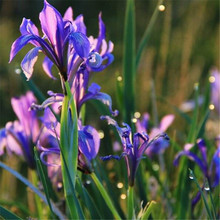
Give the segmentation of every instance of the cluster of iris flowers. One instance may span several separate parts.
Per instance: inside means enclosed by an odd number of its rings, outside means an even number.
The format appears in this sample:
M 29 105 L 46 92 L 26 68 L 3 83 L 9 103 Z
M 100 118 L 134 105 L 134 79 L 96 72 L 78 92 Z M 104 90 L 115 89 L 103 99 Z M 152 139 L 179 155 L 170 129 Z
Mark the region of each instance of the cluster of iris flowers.
M 137 120 L 136 125 L 137 133 L 132 134 L 132 130 L 128 124 L 123 123 L 121 128 L 113 118 L 119 114 L 118 110 L 113 111 L 111 97 L 107 94 L 100 92 L 101 88 L 98 84 L 94 83 L 89 84 L 92 73 L 101 71 L 108 67 L 113 61 L 114 57 L 112 53 L 114 45 L 111 41 L 106 42 L 106 32 L 101 13 L 99 15 L 99 33 L 97 39 L 92 36 L 87 37 L 87 31 L 81 14 L 73 20 L 73 11 L 71 7 L 68 8 L 63 17 L 54 7 L 44 0 L 44 7 L 39 16 L 42 33 L 42 37 L 38 29 L 30 19 L 23 18 L 20 28 L 21 36 L 12 43 L 10 55 L 10 63 L 19 51 L 29 43 L 34 47 L 26 54 L 21 63 L 21 67 L 27 79 L 31 78 L 39 52 L 42 52 L 45 56 L 43 63 L 43 68 L 46 74 L 53 80 L 59 77 L 63 91 L 63 93 L 57 93 L 52 91 L 48 91 L 48 97 L 43 103 L 39 103 L 32 92 L 28 91 L 25 95 L 18 97 L 11 98 L 12 107 L 18 119 L 13 122 L 8 122 L 4 128 L 0 130 L 0 155 L 14 153 L 24 158 L 28 165 L 32 169 L 36 169 L 36 162 L 34 156 L 34 147 L 39 151 L 41 162 L 48 167 L 48 175 L 50 179 L 55 186 L 62 184 L 62 157 L 65 157 L 65 152 L 62 152 L 62 148 L 71 148 L 63 146 L 62 139 L 62 115 L 68 115 L 67 126 L 73 128 L 75 125 L 77 129 L 77 137 L 74 136 L 76 131 L 69 129 L 73 133 L 66 137 L 72 140 L 63 143 L 73 143 L 73 139 L 77 138 L 77 169 L 86 174 L 92 174 L 93 170 L 91 161 L 97 156 L 100 146 L 100 137 L 98 131 L 90 125 L 84 125 L 83 115 L 81 110 L 84 103 L 91 99 L 95 99 L 108 106 L 111 116 L 101 116 L 101 119 L 107 120 L 108 124 L 113 125 L 116 129 L 119 135 L 122 147 L 122 153 L 119 155 L 111 155 L 99 157 L 104 161 L 112 159 L 118 160 L 124 158 L 127 169 L 128 184 L 131 189 L 134 185 L 136 173 L 141 159 L 146 156 L 150 158 L 158 154 L 163 154 L 164 150 L 169 146 L 169 137 L 164 133 L 174 120 L 174 115 L 168 115 L 163 118 L 159 126 L 152 129 L 150 133 L 148 128 L 149 118 L 149 114 L 144 114 L 142 120 Z M 177 154 L 174 162 L 174 166 L 178 164 L 180 157 L 184 155 L 197 164 L 214 189 L 220 182 L 219 146 L 209 167 L 206 154 L 206 146 L 204 140 L 200 140 L 196 143 L 201 153 L 202 159 L 190 151 L 194 144 L 186 145 L 183 151 Z M 63 106 L 69 91 L 71 92 L 66 109 Z M 114 208 L 108 206 L 112 211 L 115 218 L 120 218 Z M 53 65 L 57 68 L 59 75 L 55 75 L 52 70 Z M 199 201 L 201 194 L 200 192 L 193 202 L 193 205 Z M 75 108 L 75 113 L 70 106 L 73 101 Z M 212 168 L 215 167 L 215 177 L 212 176 Z M 70 162 L 66 158 L 68 168 Z

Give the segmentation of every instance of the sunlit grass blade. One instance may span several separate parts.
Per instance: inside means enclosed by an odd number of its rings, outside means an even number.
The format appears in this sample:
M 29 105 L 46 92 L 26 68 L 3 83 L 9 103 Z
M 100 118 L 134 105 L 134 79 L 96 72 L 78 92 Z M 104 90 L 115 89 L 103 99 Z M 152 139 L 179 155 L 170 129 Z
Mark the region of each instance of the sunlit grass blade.
M 196 184 L 196 185 L 200 192 L 205 205 L 206 210 L 208 215 L 210 219 L 214 219 L 210 210 L 207 202 L 203 192 L 200 186 L 199 185 L 199 184 L 195 176 L 193 171 L 190 169 L 189 170 L 189 175 L 191 178 Z
M 128 196 L 127 205 L 128 219 L 133 219 L 134 215 L 134 187 L 129 186 L 128 191 Z
M 9 172 L 22 182 L 28 187 L 42 199 L 44 203 L 48 205 L 47 199 L 46 199 L 45 195 L 44 195 L 34 186 L 24 177 L 21 174 L 9 167 L 5 164 L 0 161 L 0 167 L 1 167 Z M 51 200 L 51 205 L 55 214 L 61 219 L 65 219 L 66 218 L 55 205 Z
M 53 216 L 54 218 L 55 216 L 55 215 L 52 208 L 50 201 L 50 197 L 48 188 L 49 184 L 47 183 L 47 179 L 45 177 L 43 169 L 41 159 L 40 161 L 39 157 L 36 147 L 34 149 L 34 156 L 36 163 L 37 168 L 39 176 L 44 188 L 44 190 L 48 204 L 50 209 Z
M 136 67 L 137 69 L 141 58 L 142 53 L 148 42 L 150 38 L 152 31 L 153 28 L 155 24 L 157 17 L 160 12 L 157 7 L 163 3 L 163 0 L 159 0 L 153 14 L 149 23 L 146 28 L 143 36 L 141 40 L 137 51 L 136 62 Z
M 127 0 L 125 20 L 124 37 L 124 46 L 123 67 L 123 86 L 124 110 L 123 114 L 125 122 L 131 125 L 131 118 L 133 115 L 135 108 L 135 69 L 136 71 L 135 64 L 135 52 L 136 54 L 135 47 L 135 13 L 134 0 Z
M 75 186 L 77 169 L 78 149 L 78 133 L 77 118 L 77 114 L 74 100 L 68 82 L 65 82 L 65 88 L 67 93 L 64 98 L 62 107 L 61 120 L 60 142 L 61 156 L 61 164 L 63 179 L 64 187 L 64 191 L 67 202 L 71 215 L 71 217 L 75 219 L 79 218 L 84 219 L 84 216 L 81 208 L 76 196 L 75 191 Z
M 81 198 L 82 196 L 82 202 L 85 206 L 89 212 L 90 214 L 91 219 L 102 219 L 102 218 L 98 209 L 94 201 L 91 197 L 87 191 L 87 190 L 83 185 L 80 179 L 81 178 L 77 178 L 76 183 L 76 189 L 80 196 Z
M 4 218 L 2 219 L 8 219 L 6 220 L 11 219 L 16 220 L 20 220 L 22 219 L 10 211 L 0 205 L 0 217 Z
M 119 73 L 116 73 L 116 96 L 117 106 L 119 106 L 119 112 L 122 112 L 123 104 L 123 80 L 122 76 L 119 75 Z
M 196 139 L 197 127 L 199 111 L 198 99 L 199 97 L 199 84 L 196 83 L 194 87 L 195 95 L 195 99 L 194 97 L 195 103 L 195 107 L 193 112 L 193 116 L 189 132 L 187 140 L 188 143 L 195 143 Z
M 156 206 L 156 202 L 154 201 L 150 201 L 146 206 L 144 210 L 144 212 L 141 218 L 141 220 L 143 220 L 148 219 L 151 213 L 152 213 Z
M 21 203 L 20 203 L 16 201 L 0 200 L 0 204 L 3 206 L 10 207 L 16 207 L 21 212 L 25 215 L 27 216 L 30 215 L 30 212 L 26 206 Z
M 121 218 L 118 213 L 109 196 L 105 189 L 97 177 L 95 173 L 92 173 L 91 176 L 93 180 L 100 192 L 105 201 L 112 213 L 115 218 L 115 219 L 120 220 Z
M 188 167 L 191 162 L 185 158 L 180 162 L 179 167 L 178 185 L 177 189 L 176 194 L 179 198 L 178 213 L 178 218 L 182 219 L 186 218 L 188 207 L 189 209 L 189 197 L 190 189 L 191 185 L 188 177 L 188 173 L 186 167 Z M 194 97 L 195 103 L 195 107 L 193 113 L 192 119 L 191 120 L 190 127 L 187 139 L 187 143 L 195 143 L 196 141 L 197 136 L 196 136 L 198 129 L 198 123 L 199 107 L 198 103 L 199 93 L 199 85 L 196 83 L 194 87 L 195 95 L 195 99 Z

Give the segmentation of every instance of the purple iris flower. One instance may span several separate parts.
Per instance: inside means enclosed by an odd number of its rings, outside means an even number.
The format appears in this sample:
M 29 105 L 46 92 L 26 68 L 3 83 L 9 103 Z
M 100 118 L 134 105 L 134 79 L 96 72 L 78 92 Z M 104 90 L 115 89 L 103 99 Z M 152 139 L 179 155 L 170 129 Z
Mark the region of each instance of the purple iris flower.
M 172 124 L 175 117 L 173 114 L 167 115 L 162 118 L 160 123 L 158 127 L 154 127 L 149 131 L 149 121 L 150 117 L 148 113 L 145 113 L 142 118 L 142 120 L 137 120 L 136 127 L 136 128 L 139 133 L 146 132 L 144 133 L 149 133 L 149 138 L 150 140 L 157 136 L 158 135 L 166 131 L 171 124 Z M 151 157 L 154 155 L 163 153 L 165 149 L 169 146 L 169 141 L 168 141 L 165 139 L 160 138 L 155 141 L 146 149 L 145 154 Z
M 93 99 L 98 100 L 104 104 L 108 106 L 110 112 L 113 116 L 117 116 L 118 114 L 118 110 L 112 110 L 112 102 L 111 98 L 108 94 L 100 92 L 101 87 L 97 84 L 96 83 L 92 83 L 86 92 L 84 84 L 84 80 L 80 78 L 78 81 L 77 80 L 79 78 L 76 78 L 76 82 L 74 82 L 74 86 L 75 84 L 76 86 L 73 91 L 74 97 L 76 101 L 77 113 L 79 117 L 81 106 L 87 101 Z M 32 103 L 31 109 L 40 110 L 42 110 L 46 108 L 51 105 L 57 104 L 58 108 L 62 106 L 62 102 L 64 97 L 64 95 L 60 93 L 55 93 L 51 91 L 48 91 L 49 98 L 44 101 L 41 105 L 37 105 L 36 103 Z M 84 74 L 83 73 L 82 75 L 77 75 L 83 78 Z
M 204 140 L 203 139 L 199 139 L 196 146 L 198 146 L 199 151 L 201 155 L 201 158 L 197 156 L 197 155 L 190 151 L 194 145 L 195 144 L 186 144 L 183 151 L 180 151 L 175 157 L 174 161 L 174 165 L 177 166 L 179 162 L 180 157 L 182 156 L 186 156 L 191 160 L 195 162 L 199 167 L 202 172 L 203 172 L 204 176 L 208 179 L 210 183 L 212 183 L 211 187 L 215 187 L 219 184 L 220 180 L 220 173 L 219 175 L 220 167 L 220 144 L 218 147 L 212 159 L 210 166 L 209 166 L 207 158 L 207 148 Z M 216 171 L 213 180 L 213 166 L 215 167 Z
M 198 156 L 194 153 L 190 151 L 194 146 L 194 144 L 187 144 L 184 146 L 184 150 L 179 152 L 175 157 L 174 162 L 173 162 L 175 166 L 177 166 L 181 157 L 184 156 L 188 157 L 191 160 L 195 162 L 203 173 L 205 178 L 207 178 L 211 188 L 213 188 L 220 184 L 220 145 L 218 142 L 218 146 L 216 151 L 211 161 L 210 166 L 209 165 L 207 157 L 207 148 L 204 140 L 203 139 L 199 139 L 196 146 L 197 146 L 201 155 L 201 157 Z M 194 208 L 201 196 L 200 192 L 198 192 L 196 196 L 192 201 L 192 208 Z
M 91 160 L 95 158 L 99 150 L 100 144 L 100 138 L 98 133 L 94 127 L 88 125 L 84 126 L 82 125 L 80 120 L 78 120 L 78 169 L 85 173 L 92 173 Z M 53 135 L 57 140 L 59 144 L 60 136 L 60 123 L 58 122 L 53 114 L 49 108 L 45 108 L 44 115 L 41 119 L 45 126 L 47 128 L 51 135 Z M 60 149 L 58 146 L 51 148 L 45 148 L 39 141 L 37 145 L 40 151 L 42 151 L 41 155 L 41 159 L 43 163 L 49 166 L 60 166 L 60 161 L 58 161 L 54 164 L 53 162 L 52 164 L 46 160 L 45 161 L 45 157 L 50 156 L 54 154 L 60 155 Z
M 27 92 L 24 96 L 13 98 L 11 99 L 11 103 L 14 111 L 18 118 L 19 119 L 13 122 L 8 122 L 4 128 L 0 130 L 0 155 L 4 153 L 5 147 L 9 154 L 14 153 L 20 156 L 23 156 L 27 162 L 30 168 L 35 168 L 35 163 L 33 155 L 33 148 L 39 137 L 40 131 L 39 123 L 37 118 L 36 111 L 28 111 L 29 107 L 31 106 L 32 102 L 37 102 L 34 96 L 31 92 Z
M 129 184 L 131 186 L 133 186 L 137 169 L 139 165 L 140 161 L 143 157 L 143 155 L 147 148 L 152 145 L 156 141 L 159 139 L 164 139 L 169 140 L 168 136 L 165 134 L 160 134 L 155 137 L 150 142 L 148 136 L 145 132 L 139 133 L 135 133 L 132 140 L 132 136 L 131 129 L 128 124 L 125 123 L 121 124 L 125 127 L 122 127 L 122 128 L 118 126 L 117 122 L 108 116 L 102 116 L 101 119 L 106 119 L 108 123 L 109 124 L 115 126 L 121 139 L 122 144 L 123 148 L 123 152 L 121 156 L 110 155 L 108 156 L 101 157 L 102 160 L 116 159 L 117 160 L 121 159 L 121 157 L 124 157 L 126 162 Z
M 78 16 L 74 21 L 73 16 L 72 8 L 68 8 L 64 16 L 64 17 L 51 5 L 45 0 L 44 1 L 44 7 L 39 16 L 42 31 L 44 35 L 41 37 L 37 28 L 30 19 L 23 18 L 20 28 L 21 35 L 13 44 L 11 48 L 10 58 L 9 63 L 23 47 L 29 43 L 35 46 L 26 55 L 21 63 L 21 66 L 28 80 L 30 78 L 33 72 L 33 67 L 37 60 L 39 52 L 43 52 L 46 56 L 43 63 L 43 70 L 52 78 L 54 78 L 51 69 L 54 64 L 57 67 L 64 80 L 68 80 L 72 82 L 75 74 L 77 71 L 79 66 L 84 64 L 89 69 L 96 71 L 100 71 L 110 64 L 113 60 L 113 56 L 111 53 L 114 45 L 110 42 L 108 47 L 106 46 L 105 35 L 105 27 L 100 14 L 99 21 L 100 32 L 97 39 L 92 38 L 89 40 L 86 35 L 86 28 L 84 24 L 82 15 Z M 106 64 L 102 64 L 104 60 L 108 60 Z

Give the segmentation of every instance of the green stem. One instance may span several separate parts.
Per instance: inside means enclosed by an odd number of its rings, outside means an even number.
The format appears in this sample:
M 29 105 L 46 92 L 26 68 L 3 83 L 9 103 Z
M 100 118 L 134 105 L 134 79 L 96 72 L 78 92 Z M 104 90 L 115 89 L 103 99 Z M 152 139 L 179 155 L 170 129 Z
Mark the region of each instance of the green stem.
M 130 186 L 129 185 L 128 192 L 128 198 L 127 205 L 128 219 L 133 219 L 134 213 L 134 194 L 133 196 L 134 187 Z
M 152 30 L 152 28 L 153 28 L 156 21 L 156 19 L 160 11 L 158 10 L 158 6 L 162 4 L 163 2 L 163 0 L 159 0 L 157 5 L 152 16 L 150 21 L 145 31 L 140 43 L 137 51 L 136 62 L 136 68 L 137 70 L 140 60 L 143 50 L 146 46 L 146 44 L 147 44 L 151 34 Z
M 106 202 L 106 203 L 111 211 L 115 218 L 115 219 L 120 220 L 121 218 L 118 213 L 113 204 L 108 194 L 102 184 L 99 180 L 95 173 L 92 173 L 91 176 L 93 180 L 96 185 L 102 196 Z

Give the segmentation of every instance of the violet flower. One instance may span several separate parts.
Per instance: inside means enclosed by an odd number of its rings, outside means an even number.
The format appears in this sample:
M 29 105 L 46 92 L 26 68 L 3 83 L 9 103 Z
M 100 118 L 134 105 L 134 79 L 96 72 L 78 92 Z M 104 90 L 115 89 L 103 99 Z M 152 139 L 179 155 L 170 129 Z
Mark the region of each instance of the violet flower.
M 91 160 L 95 158 L 99 150 L 100 144 L 100 138 L 98 133 L 94 127 L 88 125 L 84 126 L 82 125 L 80 120 L 78 120 L 78 169 L 83 172 L 88 174 L 92 172 L 91 161 Z M 52 135 L 56 138 L 58 143 L 59 143 L 60 139 L 60 123 L 58 122 L 53 114 L 49 108 L 45 108 L 44 115 L 41 119 L 45 126 L 47 128 L 51 135 Z M 45 148 L 39 141 L 37 145 L 39 147 L 38 148 L 41 152 L 41 156 L 40 156 L 43 163 L 49 166 L 60 166 L 59 161 L 54 164 L 49 162 L 44 158 L 48 156 L 49 155 L 50 156 L 54 154 L 60 155 L 60 149 L 58 146 L 53 148 Z
M 81 78 L 81 80 L 79 80 L 78 84 L 75 89 L 74 96 L 76 103 L 77 112 L 78 116 L 80 115 L 80 111 L 83 104 L 87 101 L 93 99 L 98 100 L 104 104 L 108 106 L 110 112 L 113 116 L 117 116 L 118 114 L 118 110 L 112 110 L 112 102 L 111 98 L 108 94 L 100 92 L 101 87 L 97 84 L 96 83 L 92 83 L 88 89 L 86 93 L 85 91 L 84 82 Z M 31 108 L 32 109 L 38 110 L 42 110 L 53 104 L 57 103 L 59 105 L 57 106 L 62 106 L 62 102 L 64 97 L 64 95 L 60 93 L 53 93 L 52 91 L 48 91 L 49 98 L 44 101 L 41 105 L 37 105 L 36 103 L 32 103 Z M 82 76 L 83 78 L 83 73 Z
M 68 8 L 64 16 L 64 17 L 51 5 L 45 0 L 44 1 L 44 7 L 39 16 L 42 31 L 44 35 L 43 37 L 40 36 L 37 28 L 30 19 L 23 18 L 20 28 L 21 35 L 13 44 L 11 48 L 10 58 L 9 63 L 23 47 L 29 43 L 35 46 L 26 55 L 21 63 L 21 67 L 28 79 L 30 78 L 33 72 L 33 67 L 37 60 L 39 52 L 43 52 L 46 56 L 43 63 L 43 68 L 47 75 L 54 79 L 51 69 L 54 64 L 57 67 L 63 79 L 72 82 L 75 74 L 77 71 L 79 66 L 83 64 L 90 69 L 94 71 L 100 71 L 110 64 L 113 60 L 113 56 L 111 53 L 114 45 L 110 42 L 108 48 L 105 39 L 105 28 L 101 18 L 101 13 L 99 19 L 100 33 L 98 39 L 91 38 L 90 42 L 86 35 L 86 28 L 84 24 L 82 15 L 78 16 L 74 21 L 73 16 L 72 8 Z M 104 60 L 108 60 L 106 64 L 102 64 Z
M 137 132 L 142 133 L 142 132 L 149 133 L 149 138 L 150 140 L 157 136 L 158 135 L 166 131 L 171 124 L 172 124 L 175 117 L 173 114 L 167 115 L 162 118 L 160 123 L 158 127 L 153 127 L 149 132 L 149 121 L 150 117 L 148 113 L 144 113 L 146 114 L 143 114 L 142 120 L 137 120 L 136 125 Z M 154 155 L 158 154 L 162 154 L 169 145 L 169 141 L 161 138 L 156 140 L 146 149 L 145 154 L 151 157 Z
M 27 92 L 26 95 L 22 96 L 18 98 L 12 98 L 11 103 L 14 111 L 18 118 L 19 119 L 13 122 L 8 122 L 4 128 L 0 130 L 0 154 L 1 156 L 4 152 L 5 147 L 9 154 L 14 153 L 20 156 L 23 156 L 27 162 L 30 168 L 35 168 L 35 163 L 33 155 L 33 148 L 39 137 L 40 129 L 36 113 L 36 111 L 28 111 L 29 107 L 31 106 L 32 102 L 37 102 L 32 92 Z
M 109 124 L 115 126 L 121 139 L 122 144 L 123 148 L 123 152 L 121 156 L 110 155 L 108 156 L 101 157 L 102 160 L 116 159 L 117 160 L 121 159 L 121 157 L 124 157 L 126 162 L 127 168 L 128 177 L 129 185 L 132 186 L 134 185 L 135 175 L 141 159 L 143 158 L 143 155 L 147 148 L 152 145 L 156 141 L 159 139 L 164 139 L 168 141 L 169 137 L 165 134 L 160 134 L 155 137 L 150 142 L 148 136 L 145 132 L 139 133 L 135 133 L 132 140 L 132 136 L 131 129 L 128 124 L 125 123 L 121 124 L 125 127 L 122 127 L 122 128 L 118 126 L 117 122 L 108 116 L 102 116 L 101 119 L 106 119 L 108 123 Z
M 177 166 L 181 157 L 184 156 L 188 157 L 189 159 L 193 161 L 197 164 L 204 175 L 204 176 L 208 181 L 210 185 L 211 188 L 213 188 L 220 184 L 220 145 L 219 143 L 217 149 L 212 158 L 211 163 L 208 163 L 207 154 L 207 147 L 204 140 L 203 139 L 199 139 L 196 146 L 197 146 L 201 155 L 201 157 L 190 151 L 194 145 L 195 144 L 187 144 L 184 146 L 184 150 L 179 152 L 175 157 L 174 162 L 173 162 L 175 166 Z M 194 208 L 201 196 L 200 192 L 198 192 L 196 196 L 192 201 L 192 208 Z

